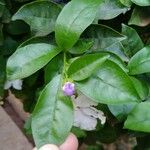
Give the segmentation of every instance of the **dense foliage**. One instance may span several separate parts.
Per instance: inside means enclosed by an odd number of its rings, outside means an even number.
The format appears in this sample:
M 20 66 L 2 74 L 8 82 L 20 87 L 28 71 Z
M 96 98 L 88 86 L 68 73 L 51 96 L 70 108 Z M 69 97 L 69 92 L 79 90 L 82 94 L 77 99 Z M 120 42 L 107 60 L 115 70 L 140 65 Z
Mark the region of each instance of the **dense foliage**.
M 133 148 L 145 150 L 150 147 L 149 139 L 150 127 L 150 73 L 150 0 L 73 0 L 69 2 L 61 0 L 0 0 L 0 96 L 4 98 L 4 82 L 19 79 L 23 79 L 23 87 L 22 91 L 13 91 L 17 96 L 23 99 L 25 110 L 32 113 L 32 115 L 25 125 L 28 132 L 32 132 L 36 145 L 38 148 L 47 143 L 61 144 L 65 139 L 70 131 L 74 132 L 79 138 L 81 142 L 85 142 L 95 145 L 95 149 L 100 149 L 101 145 L 98 143 L 110 143 L 124 135 L 128 135 L 128 137 L 136 137 L 137 145 Z M 61 87 L 67 82 L 71 82 L 75 84 L 76 92 L 76 98 L 80 92 L 95 102 L 99 104 L 94 106 L 99 110 L 103 111 L 108 120 L 104 124 L 99 121 L 95 131 L 85 131 L 73 126 L 74 116 L 74 110 L 72 98 L 64 94 Z

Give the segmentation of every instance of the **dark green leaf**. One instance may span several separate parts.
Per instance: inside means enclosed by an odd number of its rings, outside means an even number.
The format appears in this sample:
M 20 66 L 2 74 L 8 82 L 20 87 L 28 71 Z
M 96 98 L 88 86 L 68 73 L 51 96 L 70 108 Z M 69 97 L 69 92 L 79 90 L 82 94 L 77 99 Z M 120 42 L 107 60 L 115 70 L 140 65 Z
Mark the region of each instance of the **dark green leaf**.
M 111 112 L 118 120 L 123 121 L 125 119 L 126 119 L 127 116 L 135 106 L 137 103 L 129 103 L 125 104 L 113 105 L 108 105 L 109 109 Z
M 121 42 L 118 42 L 116 43 L 112 45 L 111 45 L 104 50 L 106 50 L 115 54 L 120 57 L 123 61 L 128 62 L 129 59 L 128 58 L 124 53 L 125 49 L 122 44 Z
M 91 54 L 85 55 L 77 59 L 71 63 L 71 64 L 68 69 L 68 74 L 69 78 L 70 78 L 76 81 L 80 81 L 85 79 L 89 77 L 93 74 L 96 69 L 100 67 L 100 65 L 102 65 L 110 56 L 109 54 L 97 53 L 95 54 Z
M 126 39 L 122 41 L 122 43 L 125 48 L 124 50 L 125 50 L 124 52 L 129 56 L 131 56 L 135 54 L 137 52 L 144 47 L 144 45 L 141 39 L 136 31 L 137 30 L 135 30 L 132 28 L 126 25 L 122 24 L 122 34 L 126 35 L 127 37 Z
M 150 64 L 150 46 L 146 46 L 148 47 L 145 47 L 134 55 L 129 62 L 128 67 L 131 75 L 132 74 L 140 74 L 148 72 L 150 72 L 150 66 L 149 68 Z
M 8 60 L 7 65 L 7 76 L 8 80 L 21 79 L 29 76 L 37 71 L 47 64 L 49 61 L 59 53 L 60 53 L 61 50 L 60 50 L 56 47 L 52 45 L 43 43 L 40 43 L 36 44 L 31 44 L 24 47 L 19 48 Z
M 143 100 L 144 100 L 148 97 L 149 91 L 148 85 L 144 82 L 133 77 L 130 77 L 134 85 L 134 86 L 138 93 L 142 101 Z
M 93 44 L 92 40 L 87 40 L 83 39 L 81 40 L 80 40 L 68 51 L 72 54 L 82 54 L 93 46 Z
M 93 40 L 94 44 L 93 48 L 92 46 L 92 51 L 93 49 L 97 51 L 98 48 L 98 50 L 100 49 L 104 49 L 111 46 L 111 45 L 121 41 L 125 39 L 125 36 L 124 36 L 118 32 L 107 26 L 99 24 L 100 25 L 94 24 L 87 28 L 86 32 L 85 30 L 85 35 L 88 39 Z
M 150 6 L 150 0 L 131 0 L 132 2 L 140 6 Z
M 63 56 L 61 55 L 62 54 L 58 55 L 51 60 L 46 66 L 44 69 L 44 74 L 45 84 L 47 84 L 51 81 L 53 77 L 59 74 L 61 74 L 61 73 L 63 66 L 63 58 L 62 60 Z
M 128 23 L 129 25 L 133 25 L 142 26 L 142 27 L 146 26 L 150 24 L 150 14 L 149 16 L 150 12 L 150 7 L 135 7 L 133 11 L 132 15 Z
M 58 46 L 67 51 L 68 50 L 75 44 L 84 30 L 92 23 L 95 18 L 97 11 L 98 8 L 102 1 L 102 0 L 73 0 L 67 4 L 60 13 L 56 22 L 55 33 L 56 31 L 56 39 Z
M 32 32 L 37 36 L 43 36 L 48 34 L 54 31 L 55 22 L 59 13 L 60 13 L 61 9 L 61 7 L 55 3 L 54 3 L 50 1 L 45 0 L 43 1 L 37 1 L 29 3 L 20 8 L 18 11 L 12 18 L 13 22 L 15 20 L 23 20 L 28 24 L 30 25 L 31 29 Z
M 88 97 L 94 100 L 94 101 L 106 104 L 121 104 L 131 102 L 138 102 L 141 100 L 140 99 L 129 77 L 118 65 L 113 62 L 109 60 L 108 62 L 108 60 L 101 66 L 100 66 L 96 73 L 90 78 L 83 81 L 77 82 L 76 83 L 77 88 L 84 94 Z
M 144 102 L 142 103 L 136 105 L 136 106 L 131 112 L 128 117 L 126 121 L 125 120 L 124 128 L 133 130 L 137 131 L 150 132 L 150 103 L 148 102 Z
M 70 98 L 63 95 L 61 95 L 60 83 L 61 81 L 60 76 L 61 75 L 57 76 L 45 87 L 40 96 L 37 104 L 32 115 L 32 129 L 33 135 L 37 148 L 39 148 L 44 145 L 48 143 L 58 144 L 62 144 L 69 133 L 71 129 L 73 122 L 73 106 Z
M 121 4 L 119 0 L 104 0 L 104 1 L 100 6 L 98 9 L 98 13 L 97 14 L 96 19 L 105 20 L 112 19 L 116 17 L 122 13 L 124 14 L 125 13 L 129 10 L 129 8 L 124 6 L 124 5 Z

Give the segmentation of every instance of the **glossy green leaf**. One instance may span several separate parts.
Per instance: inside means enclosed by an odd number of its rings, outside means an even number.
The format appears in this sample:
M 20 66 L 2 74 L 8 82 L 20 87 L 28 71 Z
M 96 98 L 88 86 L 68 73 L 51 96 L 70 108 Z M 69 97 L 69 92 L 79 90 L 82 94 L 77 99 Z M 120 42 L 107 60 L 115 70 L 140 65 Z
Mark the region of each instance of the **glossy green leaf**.
M 126 116 L 130 113 L 137 103 L 128 103 L 126 104 L 112 105 L 108 105 L 108 107 L 112 114 L 120 121 L 122 121 L 128 117 Z
M 132 14 L 130 19 L 128 23 L 130 25 L 135 25 L 143 27 L 149 25 L 150 23 L 150 14 L 149 16 L 150 12 L 150 7 L 135 7 Z
M 49 83 L 54 77 L 55 76 L 59 74 L 61 74 L 63 66 L 63 56 L 64 55 L 60 54 L 58 55 L 51 60 L 46 66 L 44 69 L 44 76 L 45 84 Z
M 32 117 L 32 131 L 33 135 L 37 148 L 39 148 L 44 145 L 49 143 L 58 144 L 62 144 L 69 133 L 73 124 L 73 107 L 72 102 L 70 97 L 67 97 L 62 94 L 60 90 L 61 90 L 60 87 L 61 83 L 60 75 L 58 75 L 44 88 L 39 98 L 36 106 L 33 112 Z
M 80 81 L 85 79 L 89 77 L 93 74 L 96 69 L 100 67 L 100 65 L 102 65 L 110 56 L 109 54 L 97 53 L 95 54 L 91 54 L 85 55 L 81 57 L 80 57 L 71 63 L 71 64 L 68 69 L 68 72 L 67 73 L 69 77 L 70 78 L 76 81 Z
M 105 52 L 111 55 L 108 59 L 112 61 L 117 64 L 120 68 L 126 72 L 126 73 L 129 72 L 127 67 L 120 57 L 119 58 L 116 54 L 109 52 Z
M 134 77 L 130 77 L 132 81 L 132 82 L 134 85 L 134 86 L 138 93 L 142 101 L 143 100 L 144 100 L 148 97 L 149 91 L 148 85 L 144 82 L 140 80 L 138 80 L 138 79 Z
M 65 50 L 67 50 L 71 48 L 77 41 L 84 30 L 92 23 L 95 18 L 97 11 L 98 8 L 102 1 L 102 0 L 73 0 L 67 4 L 60 13 L 56 22 L 55 32 L 56 36 L 56 41 L 59 47 L 60 47 Z
M 37 36 L 43 36 L 48 34 L 55 30 L 54 29 L 54 28 L 57 17 L 61 10 L 61 7 L 58 5 L 50 1 L 45 0 L 43 1 L 37 1 L 29 3 L 20 8 L 18 11 L 12 18 L 13 22 L 15 20 L 24 20 L 28 25 L 29 23 L 32 33 L 35 34 Z
M 125 49 L 121 42 L 117 42 L 117 43 L 111 45 L 104 50 L 111 52 L 115 54 L 123 60 L 123 61 L 128 62 L 129 58 L 124 54 Z
M 124 128 L 132 130 L 146 132 L 150 132 L 150 108 L 149 110 L 150 106 L 150 103 L 148 102 L 145 102 L 141 103 L 137 105 L 136 106 L 129 115 L 126 121 L 125 120 Z
M 121 104 L 131 102 L 138 102 L 141 100 L 140 99 L 137 92 L 134 87 L 129 77 L 118 65 L 113 62 L 109 60 L 110 61 L 106 60 L 103 65 L 99 67 L 99 68 L 95 74 L 92 77 L 85 80 L 84 81 L 76 82 L 77 89 L 79 89 L 83 94 L 97 102 L 103 103 L 106 104 Z
M 21 79 L 29 76 L 37 71 L 47 64 L 49 61 L 59 53 L 60 53 L 61 50 L 60 50 L 54 46 L 49 44 L 41 43 L 37 43 L 39 44 L 32 44 L 22 47 L 18 49 L 17 50 L 8 60 L 7 65 L 7 76 L 8 80 Z
M 148 72 L 150 72 L 150 66 L 149 68 L 150 64 L 150 46 L 146 46 L 148 47 L 145 47 L 138 52 L 133 56 L 129 62 L 128 67 L 131 75 L 132 74 L 140 74 Z
M 122 24 L 122 34 L 126 35 L 127 37 L 126 39 L 122 41 L 122 43 L 125 48 L 124 51 L 125 49 L 124 53 L 125 51 L 126 55 L 131 56 L 135 54 L 137 52 L 144 47 L 144 45 L 141 39 L 135 29 L 132 28 L 126 25 Z
M 69 53 L 74 54 L 82 54 L 86 51 L 90 49 L 93 45 L 93 41 L 92 40 L 88 40 L 82 39 L 81 40 L 77 40 L 79 41 L 69 50 Z
M 119 0 L 104 0 L 102 4 L 99 6 L 98 11 L 96 18 L 96 19 L 105 20 L 112 19 L 123 13 L 123 14 L 127 12 L 129 9 L 129 8 L 124 6 L 124 5 L 121 4 Z
M 132 2 L 140 6 L 150 6 L 150 0 L 131 0 Z
M 103 49 L 111 46 L 112 45 L 125 39 L 126 37 L 118 32 L 107 26 L 99 24 L 100 25 L 94 24 L 87 28 L 84 34 L 87 38 L 93 40 L 94 44 L 92 48 L 90 48 L 95 50 L 98 49 Z
M 124 5 L 128 7 L 130 7 L 132 4 L 131 0 L 120 0 L 120 2 Z

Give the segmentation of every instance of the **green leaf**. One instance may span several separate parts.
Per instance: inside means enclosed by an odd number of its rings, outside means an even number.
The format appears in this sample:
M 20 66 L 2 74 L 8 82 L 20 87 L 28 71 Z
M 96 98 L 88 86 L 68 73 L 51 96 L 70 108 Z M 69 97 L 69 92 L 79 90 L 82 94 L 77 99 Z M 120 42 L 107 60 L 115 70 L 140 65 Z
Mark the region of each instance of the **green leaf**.
M 126 37 L 118 32 L 107 26 L 99 24 L 94 24 L 87 28 L 84 34 L 88 39 L 93 40 L 94 44 L 92 48 L 91 49 L 96 51 L 100 49 L 104 49 L 111 46 L 112 45 L 125 39 Z
M 44 69 L 44 76 L 45 84 L 48 84 L 54 77 L 55 76 L 59 74 L 61 74 L 63 66 L 63 58 L 62 54 L 58 54 L 60 55 L 55 56 L 46 66 Z
M 126 25 L 122 24 L 122 34 L 126 35 L 127 37 L 126 39 L 122 41 L 122 43 L 125 48 L 124 51 L 125 49 L 124 53 L 125 51 L 126 55 L 131 56 L 135 54 L 137 52 L 144 47 L 144 45 L 141 39 L 136 31 L 137 30 L 135 30 L 132 28 Z
M 129 59 L 128 58 L 124 53 L 125 49 L 122 44 L 121 42 L 118 42 L 116 43 L 112 45 L 111 45 L 104 50 L 111 52 L 115 54 L 123 60 L 123 61 L 128 62 Z
M 132 81 L 132 82 L 134 85 L 134 86 L 138 93 L 142 101 L 143 100 L 144 100 L 148 97 L 149 91 L 148 85 L 144 82 L 135 78 L 136 77 L 130 77 Z
M 96 14 L 96 19 L 101 20 L 107 20 L 112 19 L 116 17 L 122 13 L 125 14 L 129 9 L 129 8 L 124 6 L 124 5 L 121 4 L 119 0 L 104 0 L 104 2 L 99 6 L 97 16 Z
M 150 64 L 150 46 L 147 46 L 145 47 L 135 54 L 130 60 L 128 66 L 130 74 L 134 75 L 136 74 L 140 74 L 148 72 L 150 72 L 150 66 L 149 68 Z
M 138 131 L 146 132 L 150 132 L 150 108 L 149 110 L 150 106 L 150 103 L 148 102 L 145 102 L 141 103 L 137 105 L 136 106 L 131 112 L 128 116 L 127 120 L 125 121 L 124 128 L 133 130 Z
M 74 54 L 83 54 L 86 50 L 90 49 L 93 45 L 93 41 L 92 40 L 88 40 L 82 39 L 81 40 L 77 40 L 79 41 L 69 50 L 69 53 Z
M 57 76 L 45 87 L 40 96 L 37 104 L 32 115 L 32 131 L 35 143 L 36 143 L 37 148 L 39 148 L 44 145 L 49 143 L 58 144 L 62 144 L 68 135 L 70 131 L 73 124 L 73 107 L 72 102 L 70 97 L 67 97 L 61 94 L 60 90 L 60 83 L 61 81 L 60 76 Z
M 150 14 L 149 16 L 150 12 L 150 7 L 135 7 L 132 14 L 130 19 L 128 23 L 130 25 L 135 25 L 143 27 L 149 25 L 150 23 Z
M 131 0 L 132 2 L 140 6 L 150 6 L 150 0 Z
M 36 35 L 37 36 L 43 36 L 48 34 L 55 30 L 54 29 L 54 28 L 57 17 L 61 10 L 61 7 L 55 3 L 54 3 L 50 1 L 45 0 L 43 1 L 37 1 L 29 3 L 20 8 L 18 11 L 12 18 L 13 22 L 15 20 L 23 20 L 28 24 L 30 25 L 32 33 Z
M 132 4 L 131 0 L 120 0 L 120 2 L 124 5 L 128 7 L 130 7 Z
M 97 11 L 98 8 L 102 1 L 102 0 L 73 0 L 67 4 L 60 13 L 56 22 L 55 32 L 56 36 L 56 41 L 59 47 L 60 47 L 65 50 L 67 50 L 71 48 L 77 41 L 84 30 L 92 23 L 95 18 Z
M 41 43 L 45 43 L 54 45 L 54 43 L 50 41 L 52 40 L 48 38 L 50 37 L 32 37 L 28 39 L 27 40 L 20 44 L 18 48 L 20 48 L 30 44 Z
M 68 69 L 68 73 L 67 71 L 69 78 L 70 78 L 76 81 L 80 81 L 85 79 L 91 76 L 97 68 L 105 62 L 110 56 L 109 54 L 97 53 L 95 54 L 91 54 L 85 55 L 81 57 L 80 57 L 71 63 L 71 64 Z
M 8 60 L 7 65 L 7 76 L 8 80 L 21 79 L 29 76 L 37 71 L 43 67 L 54 57 L 59 53 L 60 53 L 61 50 L 60 50 L 56 47 L 52 45 L 43 43 L 40 43 L 36 44 L 31 44 L 24 47 L 19 48 Z
M 124 121 L 122 120 L 126 119 L 127 115 L 130 113 L 137 103 L 129 103 L 125 104 L 113 105 L 108 105 L 108 107 L 111 112 L 119 121 Z
M 85 80 L 84 81 L 76 82 L 77 89 L 79 89 L 83 94 L 97 102 L 103 103 L 106 104 L 122 104 L 130 102 L 139 102 L 140 99 L 129 77 L 118 65 L 113 62 L 109 60 L 108 60 L 104 62 L 102 66 L 99 67 L 99 69 L 97 69 L 97 71 L 92 77 Z

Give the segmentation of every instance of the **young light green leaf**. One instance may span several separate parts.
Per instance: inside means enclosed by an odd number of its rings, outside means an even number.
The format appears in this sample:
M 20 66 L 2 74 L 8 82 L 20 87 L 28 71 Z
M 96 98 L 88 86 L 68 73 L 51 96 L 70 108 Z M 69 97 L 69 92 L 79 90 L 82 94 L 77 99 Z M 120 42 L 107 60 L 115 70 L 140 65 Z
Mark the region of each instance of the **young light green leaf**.
M 65 96 L 61 93 L 60 88 L 61 83 L 60 75 L 58 75 L 44 88 L 39 98 L 32 115 L 32 131 L 35 143 L 36 143 L 37 148 L 39 148 L 44 145 L 49 143 L 58 144 L 56 145 L 62 144 L 68 135 L 70 131 L 73 124 L 73 107 L 72 102 L 70 98 Z
M 150 46 L 147 46 L 145 47 L 135 54 L 130 60 L 128 66 L 130 74 L 134 75 L 135 74 L 140 74 L 148 72 L 150 72 L 150 66 L 149 68 L 150 64 Z
M 56 47 L 52 45 L 43 43 L 40 43 L 36 44 L 32 44 L 22 47 L 18 49 L 17 50 L 13 55 L 9 57 L 7 64 L 7 78 L 8 80 L 21 79 L 29 76 L 37 71 L 43 67 L 54 57 L 59 53 L 60 53 L 61 50 L 60 50 Z
M 150 7 L 135 7 L 133 11 L 130 19 L 128 23 L 129 25 L 133 25 L 142 26 L 142 27 L 146 26 L 150 24 L 150 16 L 149 15 L 150 11 Z
M 54 3 L 50 1 L 45 0 L 41 1 L 35 1 L 27 4 L 20 8 L 16 14 L 12 17 L 12 20 L 24 20 L 28 25 L 29 23 L 32 33 L 35 34 L 37 36 L 43 36 L 48 34 L 55 30 L 54 29 L 54 28 L 57 17 L 61 10 L 61 7 L 55 3 Z
M 111 45 L 121 41 L 125 39 L 126 39 L 126 37 L 118 32 L 107 26 L 99 24 L 94 24 L 89 27 L 88 27 L 84 33 L 85 36 L 89 39 L 93 40 L 94 44 L 92 48 L 90 48 L 95 50 L 95 51 L 102 49 L 104 49 L 111 46 Z
M 77 41 L 84 30 L 92 23 L 95 18 L 97 11 L 98 8 L 102 1 L 102 0 L 73 0 L 67 4 L 63 9 L 59 15 L 57 20 L 56 23 L 55 31 L 56 41 L 59 47 L 60 47 L 66 51 L 70 49 Z
M 112 19 L 116 17 L 122 13 L 124 14 L 125 13 L 129 10 L 129 7 L 127 7 L 121 4 L 119 0 L 104 0 L 102 4 L 99 6 L 98 11 L 96 17 L 96 19 L 101 20 L 105 20 Z
M 124 128 L 132 130 L 146 132 L 150 132 L 150 102 L 145 102 L 141 103 L 135 106 L 135 107 L 128 116 L 126 122 L 125 120 Z
M 135 29 L 132 28 L 124 24 L 122 24 L 122 34 L 123 34 L 128 37 L 126 39 L 122 41 L 123 46 L 125 47 L 124 52 L 127 54 L 125 55 L 131 56 L 135 54 L 137 52 L 144 47 L 144 45 L 141 39 Z
M 91 54 L 85 55 L 81 57 L 80 57 L 71 63 L 71 64 L 68 69 L 68 73 L 67 71 L 69 78 L 70 78 L 76 81 L 80 81 L 85 79 L 92 75 L 96 69 L 106 61 L 110 56 L 109 54 L 97 53 L 95 54 Z
M 140 6 L 150 6 L 150 0 L 131 0 L 132 2 Z
M 118 65 L 113 62 L 109 60 L 107 60 L 98 68 L 96 73 L 90 78 L 87 79 L 83 81 L 77 82 L 76 83 L 77 88 L 85 95 L 90 98 L 97 102 L 107 104 L 122 104 L 130 102 L 139 102 L 140 100 L 139 96 L 132 83 L 129 77 Z

